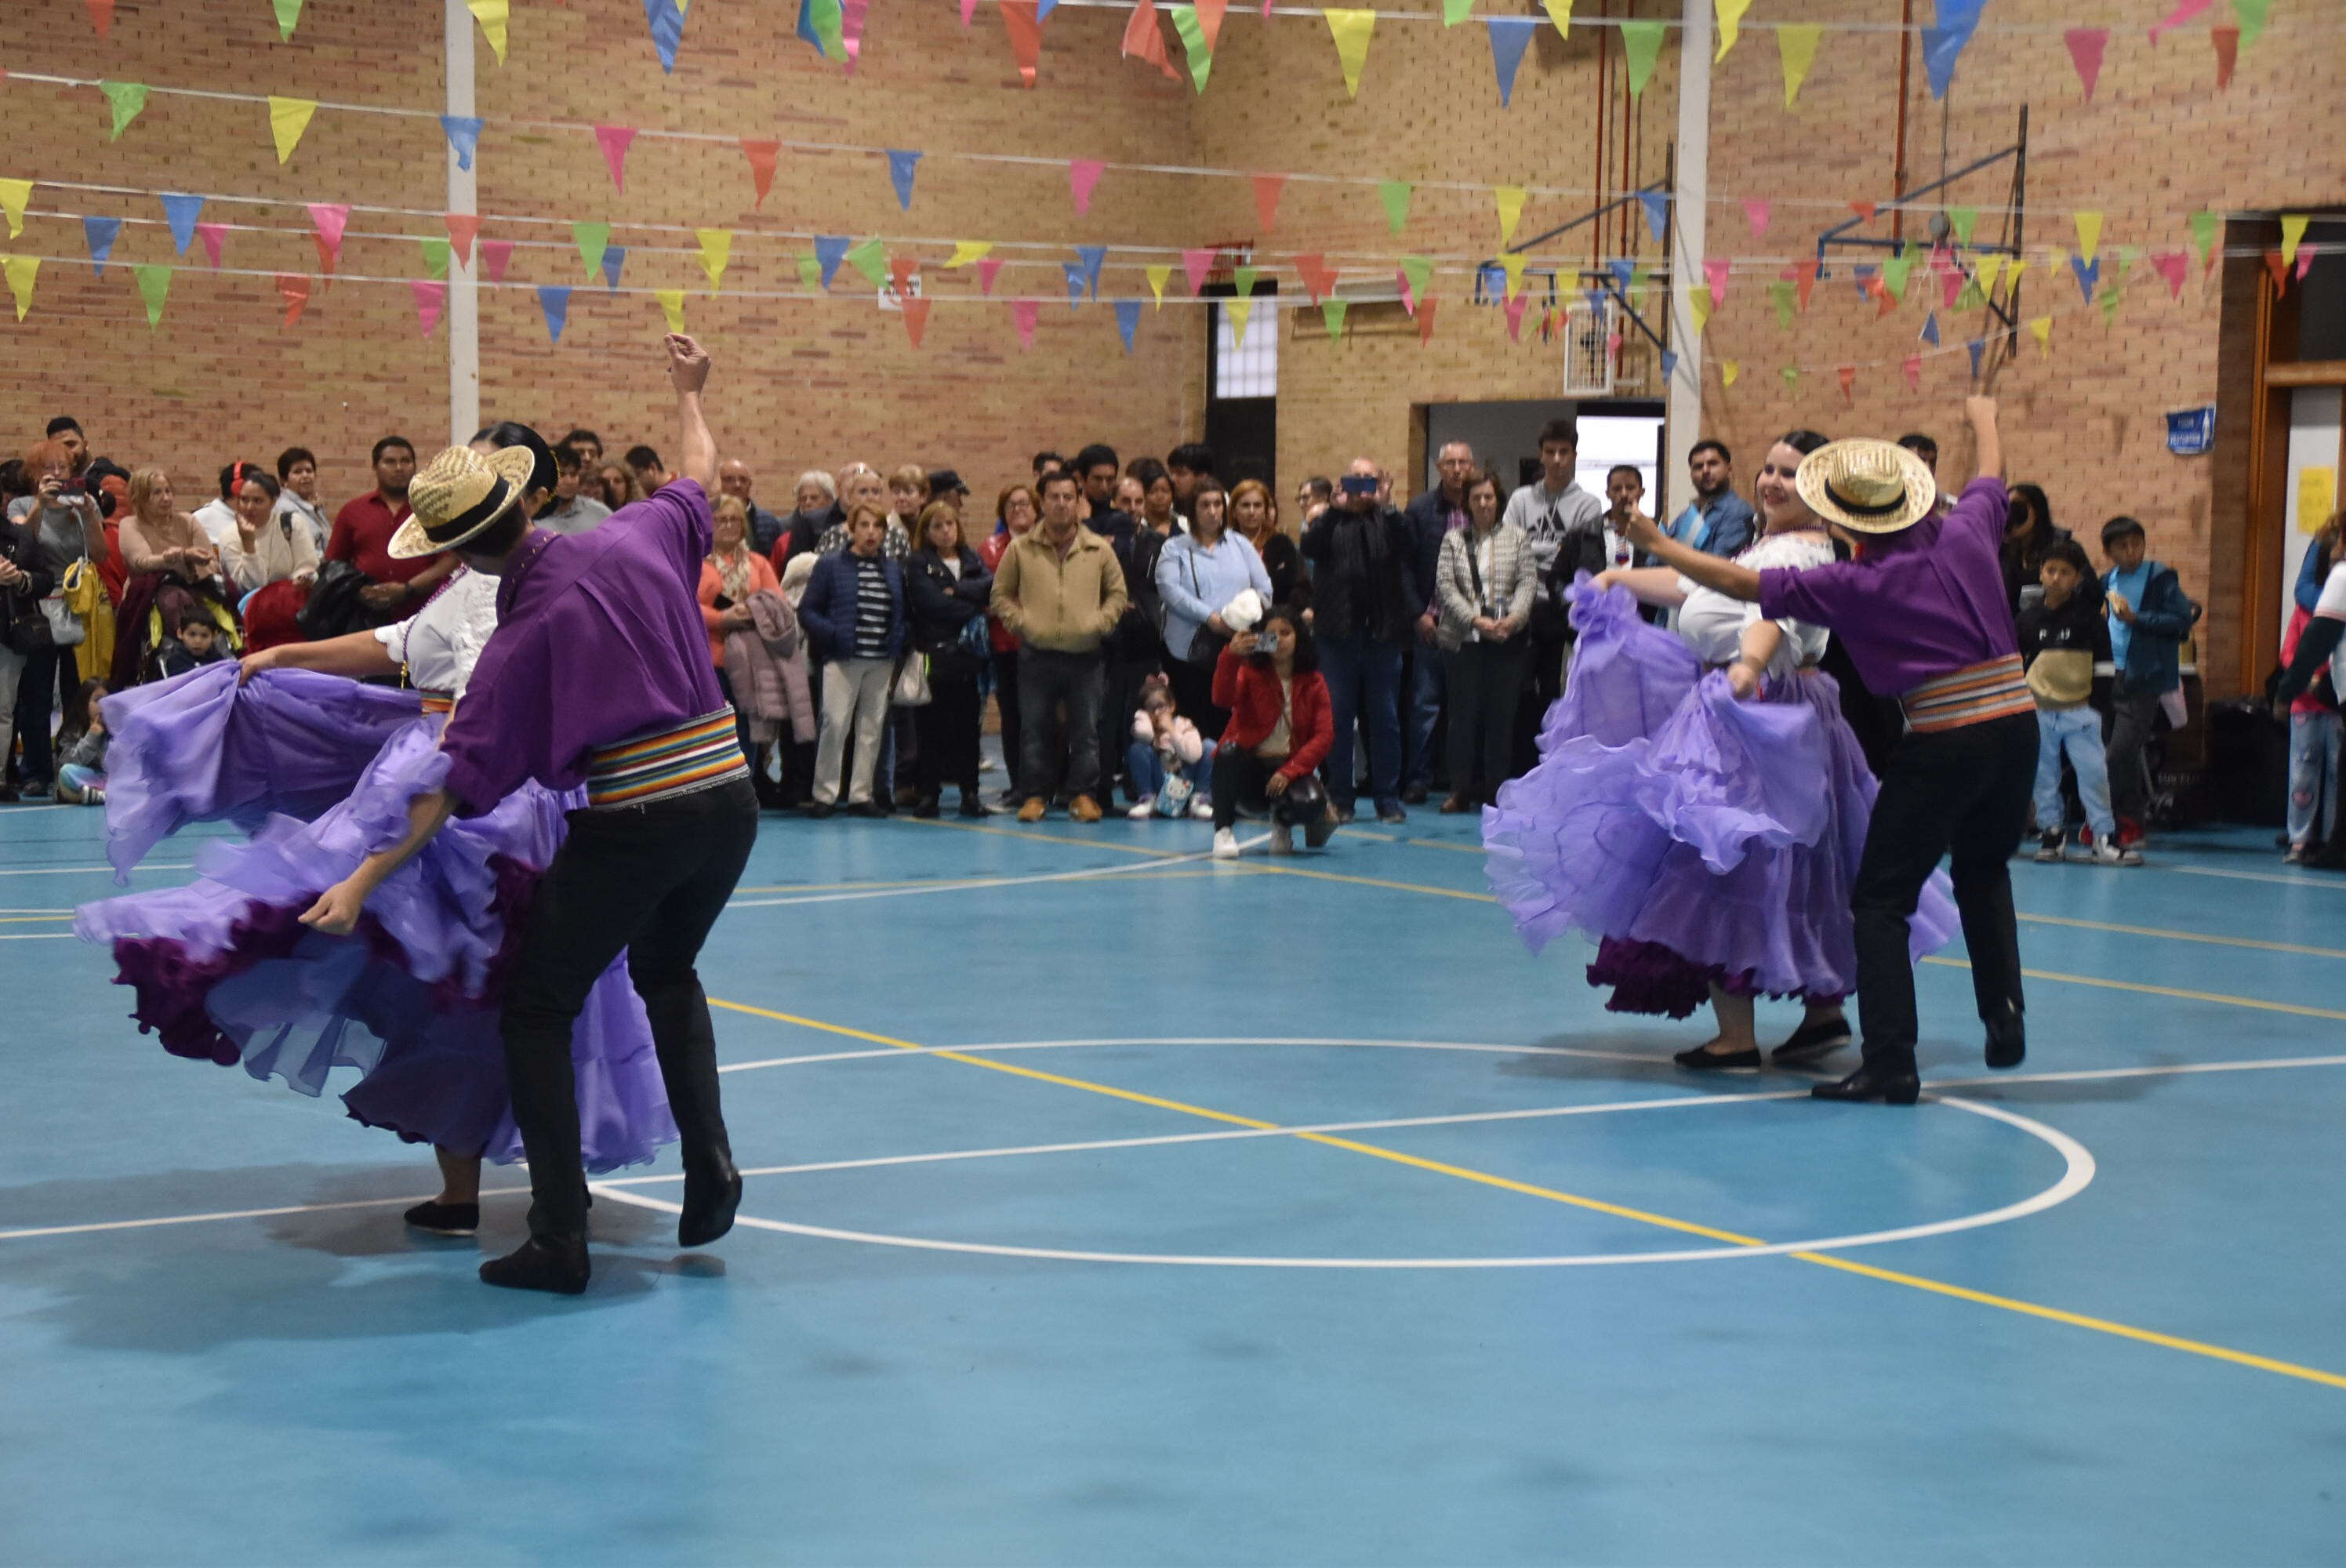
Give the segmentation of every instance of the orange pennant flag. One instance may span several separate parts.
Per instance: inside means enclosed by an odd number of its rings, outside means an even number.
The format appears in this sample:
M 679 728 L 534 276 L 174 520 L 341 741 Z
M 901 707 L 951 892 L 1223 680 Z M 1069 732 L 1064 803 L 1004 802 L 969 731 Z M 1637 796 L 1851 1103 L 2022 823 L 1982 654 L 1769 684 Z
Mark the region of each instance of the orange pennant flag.
M 913 348 L 917 350 L 921 345 L 931 302 L 927 298 L 906 298 L 901 303 L 908 336 Z
M 276 287 L 286 305 L 283 326 L 289 328 L 294 325 L 301 316 L 311 297 L 311 280 L 304 275 L 280 274 L 276 277 Z
M 1438 300 L 1431 296 L 1419 299 L 1414 315 L 1419 328 L 1422 347 L 1430 342 Z
M 780 140 L 745 138 L 740 144 L 749 162 L 752 175 L 755 192 L 755 206 L 761 209 L 763 201 L 768 196 L 776 168 L 780 147 Z
M 1162 75 L 1177 82 L 1182 79 L 1180 71 L 1174 65 L 1165 44 L 1154 0 L 1138 0 L 1127 22 L 1121 46 L 1122 57 L 1140 59 L 1158 67 Z
M 1041 33 L 1036 0 L 1000 0 L 999 8 L 1021 76 L 1026 87 L 1034 87 L 1038 68 Z
M 102 40 L 106 39 L 109 32 L 115 7 L 115 0 L 87 0 L 87 9 L 97 36 Z
M 481 226 L 481 219 L 476 215 L 450 213 L 445 215 L 444 221 L 454 248 L 462 265 L 468 269 L 471 265 L 473 246 Z
M 1280 200 L 1288 176 L 1281 174 L 1257 174 L 1253 178 L 1255 202 L 1261 228 L 1265 233 L 1275 229 Z

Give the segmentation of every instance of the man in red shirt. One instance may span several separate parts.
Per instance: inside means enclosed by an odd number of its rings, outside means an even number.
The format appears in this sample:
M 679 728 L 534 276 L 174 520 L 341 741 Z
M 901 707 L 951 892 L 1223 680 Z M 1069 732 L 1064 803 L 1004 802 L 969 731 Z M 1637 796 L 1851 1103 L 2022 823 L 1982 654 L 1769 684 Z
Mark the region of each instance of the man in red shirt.
M 337 514 L 327 546 L 326 560 L 349 563 L 368 581 L 359 596 L 371 616 L 388 621 L 403 617 L 422 603 L 454 566 L 453 555 L 423 559 L 396 559 L 388 551 L 393 535 L 409 515 L 408 489 L 416 466 L 414 449 L 405 438 L 392 434 L 377 442 L 371 454 L 377 489 L 347 503 Z

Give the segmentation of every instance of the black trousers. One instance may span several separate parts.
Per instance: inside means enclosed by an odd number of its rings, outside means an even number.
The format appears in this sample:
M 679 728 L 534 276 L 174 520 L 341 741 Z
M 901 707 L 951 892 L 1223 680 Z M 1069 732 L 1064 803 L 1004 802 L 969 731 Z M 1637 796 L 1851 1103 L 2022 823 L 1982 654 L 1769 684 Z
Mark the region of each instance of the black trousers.
M 1933 734 L 1907 734 L 1891 749 L 1851 893 L 1861 1025 L 1865 1059 L 1910 1064 L 1918 1033 L 1909 924 L 1927 879 L 1943 856 L 1952 854 L 1951 875 L 1969 955 L 1979 1013 L 1986 1019 L 2006 1003 L 2017 1011 L 2025 1006 L 2008 862 L 2024 838 L 2039 743 L 2034 712 Z
M 978 793 L 980 709 L 975 674 L 939 678 L 932 670 L 930 704 L 913 709 L 920 737 L 915 760 L 918 796 L 924 803 L 936 801 L 947 782 L 958 786 L 964 799 L 976 799 Z
M 1215 667 L 1173 657 L 1168 654 L 1164 667 L 1178 713 L 1194 722 L 1203 738 L 1219 742 L 1229 723 L 1229 710 L 1214 706 L 1210 697 Z M 1128 713 L 1125 716 L 1127 728 L 1131 718 Z
M 742 777 L 721 786 L 637 808 L 570 812 L 567 837 L 535 892 L 505 998 L 500 1021 L 514 1113 L 528 1161 L 534 1198 L 528 1220 L 533 1237 L 568 1238 L 583 1236 L 586 1219 L 583 1166 L 572 1054 L 572 1029 L 593 984 L 624 949 L 633 983 L 646 1008 L 688 1173 L 715 1174 L 729 1160 L 708 1004 L 695 968 L 698 952 L 737 884 L 757 835 L 759 809 L 750 783 Z
M 1018 788 L 1024 796 L 1050 801 L 1062 788 L 1070 796 L 1096 796 L 1101 776 L 1099 712 L 1103 697 L 1105 665 L 1097 649 L 1079 654 L 1028 647 L 1021 650 L 1018 673 L 1021 684 L 1021 768 Z
M 1530 645 L 1521 636 L 1500 642 L 1468 642 L 1454 651 L 1442 654 L 1447 696 L 1449 773 L 1451 792 L 1470 801 L 1492 802 L 1501 783 L 1512 776 L 1517 711 L 1531 656 Z M 1433 650 L 1420 648 L 1418 657 L 1434 657 Z
M 1016 650 L 994 650 L 992 656 L 994 676 L 994 691 L 999 717 L 999 736 L 1004 765 L 1012 793 L 1016 793 L 1022 766 L 1021 747 L 1020 653 Z
M 1529 771 L 1538 762 L 1537 738 L 1547 710 L 1562 694 L 1564 667 L 1573 640 L 1569 636 L 1538 636 L 1527 632 L 1521 638 L 1531 658 L 1530 678 L 1524 684 L 1514 717 L 1513 765 L 1510 776 Z
M 2112 807 L 2115 814 L 2139 826 L 2147 822 L 2153 786 L 2147 747 L 2157 733 L 2161 712 L 2160 693 L 2130 685 L 2121 677 L 2115 683 L 2112 695 L 2112 716 L 2106 744 Z M 22 724 L 24 712 L 20 700 L 19 720 Z

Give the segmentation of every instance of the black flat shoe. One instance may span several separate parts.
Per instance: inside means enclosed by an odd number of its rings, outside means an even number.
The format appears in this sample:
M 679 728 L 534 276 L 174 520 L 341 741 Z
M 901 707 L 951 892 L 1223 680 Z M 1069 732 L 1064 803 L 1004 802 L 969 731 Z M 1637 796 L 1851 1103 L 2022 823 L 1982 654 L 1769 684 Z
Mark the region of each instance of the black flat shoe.
M 1920 1080 L 1911 1060 L 1900 1065 L 1870 1063 L 1861 1066 L 1858 1071 L 1837 1082 L 1813 1085 L 1811 1096 L 1821 1100 L 1849 1102 L 1880 1102 L 1894 1105 L 1912 1105 L 1919 1098 Z
M 678 1231 L 678 1246 L 688 1248 L 701 1247 L 724 1236 L 732 1227 L 743 1189 L 742 1178 L 729 1159 L 723 1164 L 721 1177 L 698 1178 L 688 1173 Z
M 878 819 L 889 815 L 891 809 L 883 806 L 875 800 L 868 800 L 851 804 L 848 809 L 849 815 L 867 819 Z
M 804 809 L 805 816 L 812 820 L 824 820 L 833 815 L 836 809 L 833 804 L 818 800 L 810 802 Z
M 1852 1044 L 1852 1035 L 1845 1017 L 1827 1023 L 1803 1024 L 1772 1052 L 1771 1060 L 1778 1064 L 1792 1064 L 1804 1063 Z
M 586 1246 L 581 1237 L 556 1238 L 533 1237 L 513 1253 L 481 1264 L 478 1275 L 484 1283 L 502 1288 L 574 1295 L 586 1291 L 591 1270 Z
M 471 1237 L 476 1233 L 479 1223 L 479 1204 L 446 1204 L 434 1200 L 416 1205 L 404 1212 L 403 1219 L 409 1227 L 433 1234 L 452 1237 Z
M 921 820 L 937 820 L 940 815 L 940 802 L 933 799 L 923 799 L 914 805 L 912 810 L 913 817 Z
M 2006 1003 L 1999 1011 L 1998 1015 L 1986 1020 L 1985 1064 L 1991 1070 L 2008 1070 L 2022 1064 L 2026 1054 L 2025 1021 L 2018 1009 Z
M 1756 1046 L 1730 1052 L 1714 1052 L 1702 1045 L 1675 1054 L 1673 1060 L 1680 1067 L 1697 1071 L 1757 1070 L 1761 1064 L 1761 1054 Z
M 982 819 L 987 814 L 986 809 L 979 799 L 974 795 L 964 795 L 961 800 L 957 814 L 964 819 Z

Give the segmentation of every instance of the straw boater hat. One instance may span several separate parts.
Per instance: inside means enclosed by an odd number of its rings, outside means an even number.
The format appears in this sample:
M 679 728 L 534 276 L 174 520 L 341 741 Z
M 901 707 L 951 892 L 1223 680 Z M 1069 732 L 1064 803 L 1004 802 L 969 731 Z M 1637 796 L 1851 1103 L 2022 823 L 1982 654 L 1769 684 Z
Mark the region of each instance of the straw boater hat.
M 411 483 L 408 498 L 413 513 L 393 535 L 388 552 L 393 558 L 408 559 L 438 554 L 458 546 L 495 524 L 518 504 L 535 468 L 536 455 L 529 447 L 515 445 L 484 455 L 464 445 L 444 449 Z
M 1929 466 L 1914 453 L 1893 443 L 1873 438 L 1852 438 L 1832 442 L 1806 456 L 1796 473 L 1796 488 L 1804 504 L 1820 517 L 1857 533 L 1884 535 L 1903 531 L 1931 513 L 1937 498 L 1937 487 Z

